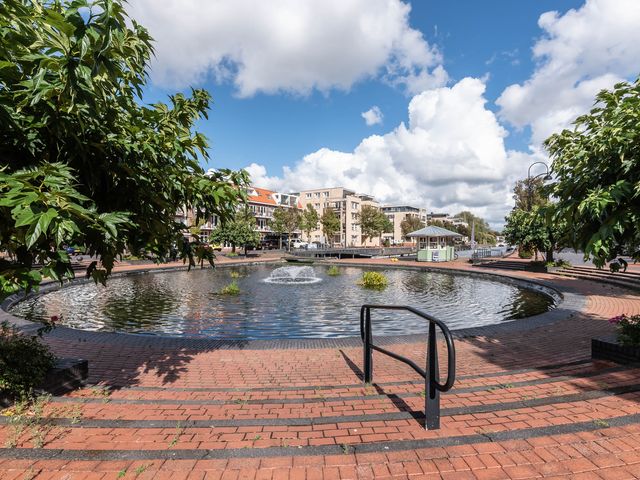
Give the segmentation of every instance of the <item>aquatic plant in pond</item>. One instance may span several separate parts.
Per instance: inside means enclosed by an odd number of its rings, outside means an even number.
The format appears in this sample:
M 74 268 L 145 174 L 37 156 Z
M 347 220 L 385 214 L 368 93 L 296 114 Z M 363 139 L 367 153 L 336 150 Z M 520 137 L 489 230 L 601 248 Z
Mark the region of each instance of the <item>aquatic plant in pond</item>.
M 220 294 L 227 295 L 237 295 L 240 293 L 240 289 L 236 281 L 234 280 L 220 291 Z
M 337 266 L 333 265 L 327 270 L 327 275 L 332 276 L 338 276 L 341 274 L 340 270 Z
M 385 289 L 388 285 L 388 281 L 387 277 L 383 274 L 379 272 L 375 271 L 369 271 L 363 273 L 362 277 L 359 283 L 362 287 L 370 289 L 381 290 Z

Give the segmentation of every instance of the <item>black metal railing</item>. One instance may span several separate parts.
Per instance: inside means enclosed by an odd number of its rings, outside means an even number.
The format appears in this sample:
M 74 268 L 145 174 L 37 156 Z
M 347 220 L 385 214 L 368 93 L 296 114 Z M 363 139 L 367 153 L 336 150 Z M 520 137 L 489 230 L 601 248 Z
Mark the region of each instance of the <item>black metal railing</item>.
M 366 305 L 361 306 L 360 321 L 361 337 L 364 344 L 364 383 L 372 383 L 373 377 L 373 349 L 408 365 L 425 379 L 425 429 L 440 429 L 440 392 L 445 392 L 451 389 L 455 381 L 455 367 L 456 359 L 454 342 L 450 330 L 443 322 L 421 311 L 409 306 L 385 305 Z M 373 337 L 371 321 L 371 313 L 372 309 L 381 310 L 400 310 L 410 312 L 423 318 L 429 322 L 427 345 L 426 370 L 424 370 L 411 360 L 381 347 L 373 344 Z M 440 384 L 436 336 L 436 325 L 441 329 L 447 345 L 447 378 L 444 384 Z

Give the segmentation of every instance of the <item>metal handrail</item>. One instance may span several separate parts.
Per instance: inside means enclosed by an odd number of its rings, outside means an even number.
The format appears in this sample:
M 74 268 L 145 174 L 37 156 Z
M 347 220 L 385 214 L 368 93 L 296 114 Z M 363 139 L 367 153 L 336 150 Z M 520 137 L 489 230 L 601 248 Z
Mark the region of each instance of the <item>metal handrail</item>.
M 449 328 L 441 321 L 419 310 L 409 306 L 389 305 L 372 305 L 366 304 L 361 307 L 360 318 L 360 324 L 361 338 L 364 344 L 364 383 L 371 383 L 373 378 L 373 350 L 377 351 L 391 357 L 408 365 L 425 379 L 425 429 L 440 429 L 440 392 L 446 392 L 453 387 L 455 380 L 455 367 L 456 359 L 454 342 Z M 424 370 L 414 362 L 407 358 L 373 344 L 373 337 L 371 323 L 371 309 L 386 310 L 401 310 L 410 312 L 429 321 L 427 348 L 426 369 Z M 440 383 L 438 364 L 436 334 L 436 325 L 442 330 L 447 346 L 447 378 L 444 384 Z

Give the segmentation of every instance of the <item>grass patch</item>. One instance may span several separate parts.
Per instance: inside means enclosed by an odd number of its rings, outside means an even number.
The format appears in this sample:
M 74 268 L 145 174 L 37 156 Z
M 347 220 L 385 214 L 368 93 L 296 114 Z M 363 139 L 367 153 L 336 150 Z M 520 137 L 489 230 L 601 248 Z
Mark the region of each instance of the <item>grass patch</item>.
M 388 285 L 388 281 L 387 277 L 383 274 L 379 272 L 373 271 L 364 272 L 359 283 L 362 287 L 370 289 L 379 290 L 385 289 Z
M 237 271 L 231 271 L 230 274 L 231 278 L 236 279 L 241 278 L 242 275 Z
M 220 291 L 220 294 L 227 295 L 237 295 L 240 293 L 240 289 L 236 281 L 234 280 Z

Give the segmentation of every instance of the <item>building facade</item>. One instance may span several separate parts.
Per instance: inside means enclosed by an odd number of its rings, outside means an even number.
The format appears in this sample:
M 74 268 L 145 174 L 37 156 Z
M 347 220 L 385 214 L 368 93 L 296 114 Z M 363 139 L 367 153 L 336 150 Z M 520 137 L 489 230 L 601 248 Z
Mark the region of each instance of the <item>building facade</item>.
M 404 243 L 415 243 L 416 240 L 411 238 L 407 239 L 403 237 L 401 225 L 406 218 L 413 217 L 418 218 L 425 226 L 427 222 L 427 214 L 426 209 L 404 205 L 402 206 L 385 206 L 381 207 L 381 211 L 386 215 L 393 225 L 393 231 L 388 233 L 383 233 L 383 240 L 388 240 L 391 245 L 400 245 Z
M 359 220 L 360 213 L 363 206 L 368 205 L 379 208 L 378 202 L 370 195 L 358 194 L 355 191 L 340 187 L 300 191 L 291 195 L 298 197 L 300 205 L 303 210 L 310 204 L 317 212 L 320 218 L 326 209 L 333 209 L 340 219 L 341 229 L 333 238 L 326 238 L 321 227 L 311 232 L 310 238 L 303 239 L 310 242 L 317 242 L 333 244 L 337 246 L 348 247 L 379 246 L 379 238 L 363 240 Z
M 297 195 L 281 193 L 257 187 L 250 187 L 247 192 L 249 209 L 256 218 L 256 229 L 260 234 L 262 240 L 274 233 L 269 224 L 273 218 L 273 213 L 277 207 L 301 209 Z M 294 236 L 298 236 L 300 231 L 296 231 Z

